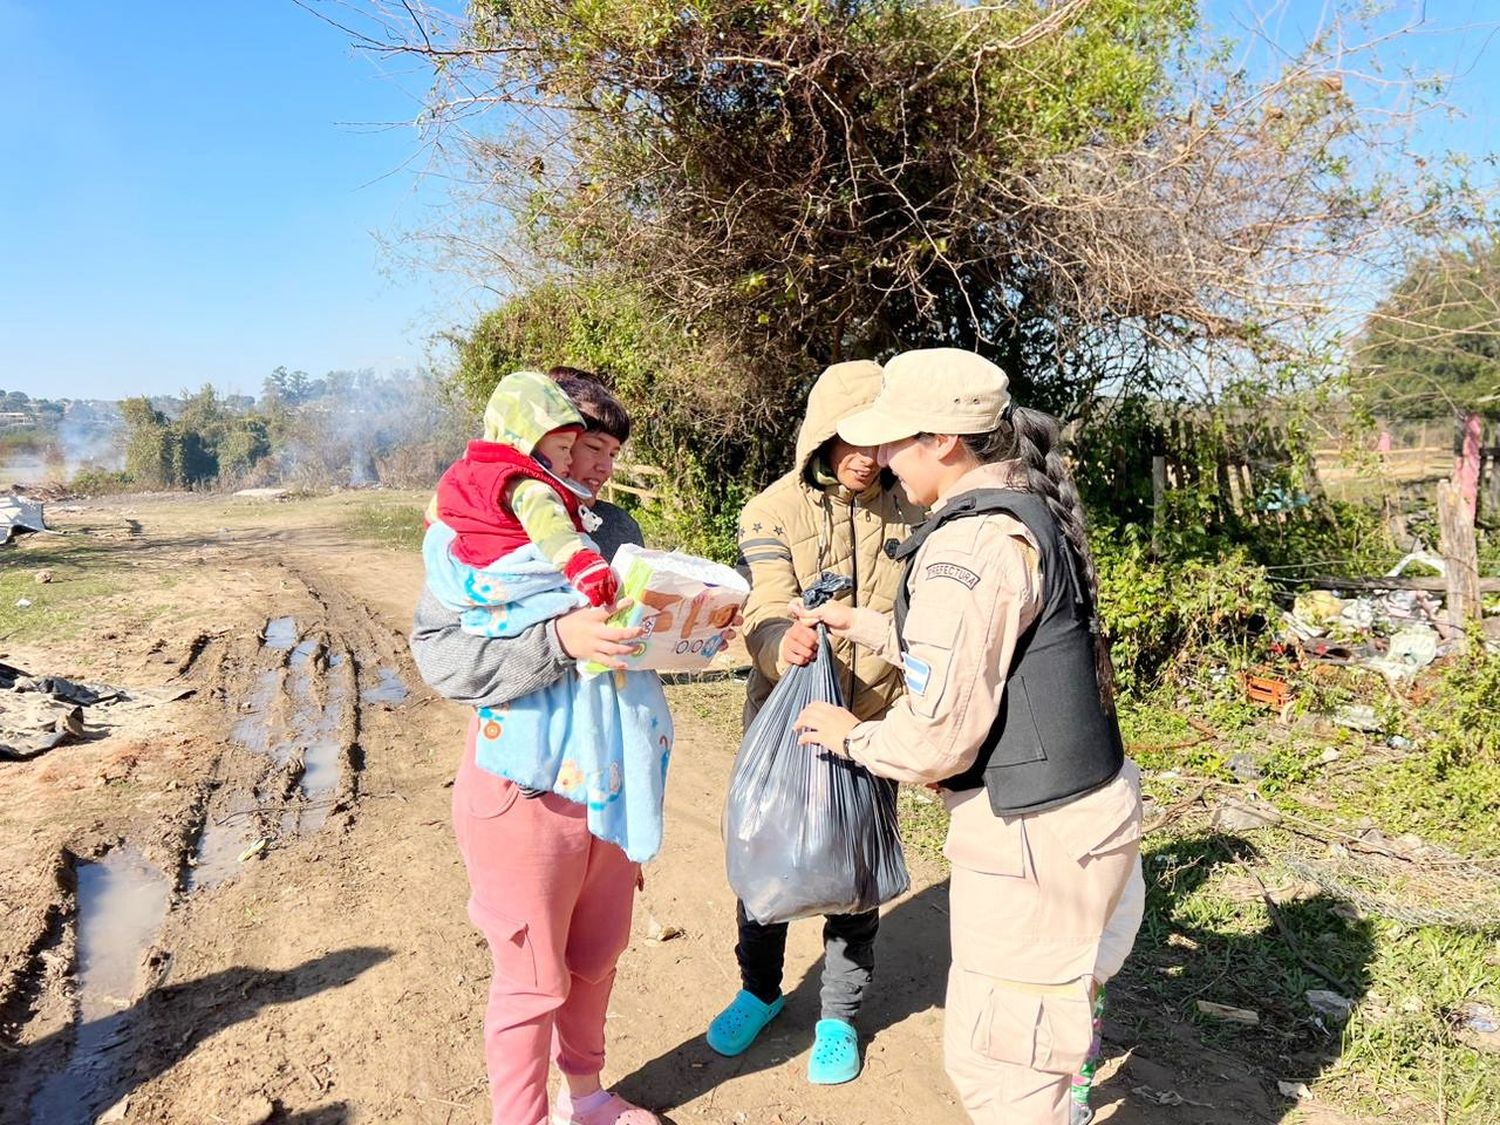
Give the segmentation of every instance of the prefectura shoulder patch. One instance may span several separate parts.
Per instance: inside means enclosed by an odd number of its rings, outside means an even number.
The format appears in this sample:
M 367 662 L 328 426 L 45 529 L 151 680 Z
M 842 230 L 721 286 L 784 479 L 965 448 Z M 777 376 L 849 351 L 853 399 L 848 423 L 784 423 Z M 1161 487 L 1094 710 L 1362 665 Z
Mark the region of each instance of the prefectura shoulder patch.
M 925 571 L 927 579 L 946 578 L 953 579 L 972 591 L 980 580 L 977 573 L 963 566 L 949 562 L 936 562 L 927 566 Z

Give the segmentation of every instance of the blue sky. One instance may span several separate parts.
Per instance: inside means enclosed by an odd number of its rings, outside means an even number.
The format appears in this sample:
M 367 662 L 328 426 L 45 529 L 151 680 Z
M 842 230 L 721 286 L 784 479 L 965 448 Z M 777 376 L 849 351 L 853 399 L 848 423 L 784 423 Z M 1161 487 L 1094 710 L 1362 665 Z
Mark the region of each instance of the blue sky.
M 431 224 L 443 193 L 419 175 L 425 163 L 412 122 L 419 111 L 425 76 L 403 63 L 392 73 L 290 0 L 152 0 L 132 5 L 103 0 L 0 0 L 0 375 L 0 387 L 50 397 L 117 397 L 133 393 L 168 393 L 210 381 L 228 390 L 254 391 L 277 364 L 319 375 L 336 368 L 395 368 L 424 362 L 431 334 L 466 322 L 487 302 L 484 293 L 438 273 L 398 268 L 377 240 Z M 1463 71 L 1451 100 L 1471 113 L 1460 125 L 1433 120 L 1421 144 L 1482 152 L 1500 148 L 1500 49 L 1487 45 L 1490 29 L 1472 26 L 1497 18 L 1488 0 L 1433 0 L 1426 8 L 1435 32 L 1391 47 L 1387 60 Z M 1313 27 L 1323 6 L 1315 0 L 1207 0 L 1207 19 L 1231 32 L 1250 10 L 1271 14 L 1276 35 L 1290 44 Z
M 424 82 L 420 73 L 383 74 L 369 57 L 352 52 L 342 34 L 286 0 L 118 3 L 107 0 L 0 0 L 0 167 L 0 387 L 56 398 L 169 392 L 211 381 L 230 390 L 254 390 L 278 363 L 320 375 L 333 368 L 398 367 L 424 361 L 428 336 L 466 317 L 474 298 L 438 275 L 386 277 L 391 262 L 374 237 L 419 227 L 439 194 L 406 164 L 422 159 L 413 127 Z

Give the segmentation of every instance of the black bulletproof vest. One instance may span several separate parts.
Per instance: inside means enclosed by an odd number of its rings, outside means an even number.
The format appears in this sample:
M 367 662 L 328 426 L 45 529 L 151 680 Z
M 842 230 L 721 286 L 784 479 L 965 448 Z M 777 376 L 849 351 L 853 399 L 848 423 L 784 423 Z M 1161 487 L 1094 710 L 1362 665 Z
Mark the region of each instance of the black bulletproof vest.
M 992 810 L 1001 817 L 1033 812 L 1065 803 L 1111 782 L 1123 765 L 1123 745 L 1116 719 L 1101 703 L 1095 662 L 1094 637 L 1090 629 L 1091 604 L 1080 580 L 1077 558 L 1065 541 L 1044 499 L 1031 493 L 1005 489 L 981 489 L 959 495 L 921 525 L 894 551 L 893 558 L 909 560 L 893 609 L 898 637 L 902 637 L 910 605 L 909 584 L 919 547 L 936 529 L 952 520 L 1002 512 L 1024 523 L 1039 544 L 1044 601 L 1038 618 L 1017 643 L 998 714 L 972 768 L 943 782 L 955 792 L 985 786 Z

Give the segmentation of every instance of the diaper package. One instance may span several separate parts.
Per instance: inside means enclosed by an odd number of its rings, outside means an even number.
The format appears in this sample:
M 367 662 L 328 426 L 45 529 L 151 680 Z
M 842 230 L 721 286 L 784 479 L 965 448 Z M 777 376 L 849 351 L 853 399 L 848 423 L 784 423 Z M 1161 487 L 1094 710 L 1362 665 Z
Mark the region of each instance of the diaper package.
M 631 606 L 610 618 L 610 624 L 629 627 L 642 626 L 648 631 L 622 661 L 629 670 L 684 671 L 703 669 L 723 648 L 735 617 L 748 598 L 749 584 L 733 568 L 679 552 L 665 552 L 624 544 L 617 551 L 611 563 L 621 582 L 620 598 L 631 600 Z M 605 670 L 600 665 L 585 665 L 586 673 Z

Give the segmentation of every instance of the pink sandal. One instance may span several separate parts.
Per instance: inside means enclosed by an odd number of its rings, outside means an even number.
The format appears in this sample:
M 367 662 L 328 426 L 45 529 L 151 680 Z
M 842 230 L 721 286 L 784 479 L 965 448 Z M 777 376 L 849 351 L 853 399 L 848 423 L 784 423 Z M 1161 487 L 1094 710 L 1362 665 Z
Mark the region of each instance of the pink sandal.
M 588 1110 L 557 1108 L 552 1114 L 551 1125 L 660 1125 L 660 1119 L 654 1114 L 629 1102 L 618 1094 L 611 1093 L 609 1097 L 599 1105 Z

